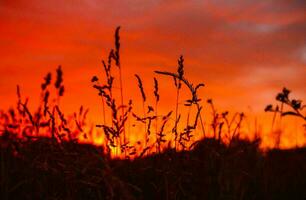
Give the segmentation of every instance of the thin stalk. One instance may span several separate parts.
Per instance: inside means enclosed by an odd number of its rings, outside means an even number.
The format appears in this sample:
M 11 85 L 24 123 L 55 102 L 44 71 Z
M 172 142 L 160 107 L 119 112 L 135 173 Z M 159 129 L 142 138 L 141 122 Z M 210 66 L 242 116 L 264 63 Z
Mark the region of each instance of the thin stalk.
M 144 120 L 145 118 L 144 122 L 144 126 L 145 140 L 145 147 L 146 149 L 147 145 L 148 140 L 147 142 L 148 138 L 147 129 L 146 116 L 145 105 L 145 101 L 142 101 L 143 110 Z
M 273 134 L 275 121 L 276 119 L 277 111 L 274 111 L 272 122 L 271 131 Z
M 121 114 L 123 120 L 124 114 L 124 102 L 123 93 L 122 74 L 121 66 L 119 64 L 119 73 L 120 85 L 120 89 L 121 105 L 122 105 L 121 110 Z M 125 125 L 125 123 L 123 126 L 123 142 L 125 145 L 126 141 L 126 137 Z
M 178 108 L 179 94 L 180 94 L 179 91 L 181 89 L 177 88 L 176 98 L 176 102 L 175 115 L 175 125 L 174 129 L 175 133 L 175 149 L 177 149 L 177 126 L 178 122 L 177 124 L 178 116 Z
M 102 108 L 103 122 L 105 126 L 106 124 L 106 119 L 105 106 L 105 101 L 103 97 L 101 95 L 102 104 Z M 99 81 L 98 84 L 100 85 Z
M 106 120 L 105 107 L 105 101 L 102 97 L 102 105 L 103 119 L 104 125 L 106 125 Z
M 155 123 L 156 121 L 155 125 L 155 129 L 156 143 L 156 152 L 159 152 L 160 154 L 160 148 L 157 141 L 158 139 L 158 102 L 156 99 L 155 104 L 155 117 L 156 115 Z
M 197 104 L 197 109 L 200 110 L 199 113 L 200 111 L 199 116 L 200 121 L 203 134 L 204 138 L 206 137 L 204 126 L 201 114 L 200 106 L 197 102 L 196 106 Z
M 282 125 L 282 116 L 284 105 L 283 101 L 281 104 L 280 113 L 280 123 L 279 121 L 280 125 L 280 129 Z

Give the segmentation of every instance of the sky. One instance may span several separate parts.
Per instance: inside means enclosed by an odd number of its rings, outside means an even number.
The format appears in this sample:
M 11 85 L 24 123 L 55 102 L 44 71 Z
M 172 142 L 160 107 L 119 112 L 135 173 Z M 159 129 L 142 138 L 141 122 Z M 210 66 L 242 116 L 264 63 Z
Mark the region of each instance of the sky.
M 186 77 L 196 83 L 203 82 L 206 86 L 200 91 L 203 99 L 213 98 L 215 103 L 220 110 L 241 111 L 258 114 L 262 114 L 266 105 L 274 102 L 275 96 L 283 87 L 291 88 L 293 97 L 306 100 L 306 3 L 302 0 L 269 0 L 265 1 L 243 0 L 229 1 L 225 0 L 205 1 L 192 0 L 188 1 L 177 0 L 119 1 L 80 0 L 76 1 L 41 0 L 1 0 L 0 6 L 0 108 L 8 108 L 16 103 L 16 84 L 21 85 L 22 95 L 30 97 L 30 104 L 35 105 L 39 100 L 40 85 L 46 73 L 55 70 L 59 64 L 63 67 L 66 92 L 61 104 L 64 110 L 71 112 L 77 110 L 80 105 L 90 108 L 92 118 L 99 119 L 100 100 L 91 85 L 90 79 L 94 75 L 102 76 L 101 59 L 107 57 L 109 49 L 113 47 L 114 31 L 117 26 L 121 25 L 122 66 L 125 98 L 140 96 L 134 74 L 140 74 L 144 81 L 145 89 L 149 92 L 153 86 L 154 70 L 175 71 L 177 67 L 177 60 L 180 55 L 184 55 Z M 170 90 L 172 82 L 159 77 L 166 104 L 175 100 Z

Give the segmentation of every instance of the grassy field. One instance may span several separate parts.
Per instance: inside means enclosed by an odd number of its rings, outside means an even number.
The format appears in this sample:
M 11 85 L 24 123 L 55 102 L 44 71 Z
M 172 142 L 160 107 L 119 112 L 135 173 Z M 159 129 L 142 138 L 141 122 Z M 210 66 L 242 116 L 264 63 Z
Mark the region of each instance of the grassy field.
M 104 154 L 103 150 L 99 147 L 71 142 L 57 143 L 48 138 L 42 138 L 20 142 L 8 135 L 2 135 L 1 140 L 1 180 L 0 184 L 1 192 L 1 199 L 132 199 L 276 199 L 305 199 L 306 195 L 305 187 L 306 183 L 306 148 L 302 148 L 287 150 L 274 149 L 264 153 L 258 148 L 258 141 L 253 142 L 238 140 L 227 146 L 213 139 L 208 139 L 198 142 L 193 150 L 177 152 L 173 149 L 169 149 L 162 153 L 131 160 L 112 159 Z
M 17 86 L 17 106 L 6 111 L 0 110 L 0 160 L 1 166 L 0 187 L 2 200 L 15 199 L 153 199 L 225 199 L 229 200 L 276 199 L 306 199 L 306 147 L 298 147 L 287 150 L 277 148 L 281 138 L 281 133 L 275 140 L 275 149 L 264 150 L 259 147 L 261 140 L 259 135 L 250 140 L 240 138 L 245 113 L 230 114 L 226 111 L 220 112 L 216 109 L 211 99 L 205 100 L 212 114 L 211 121 L 204 123 L 202 99 L 198 96 L 198 89 L 205 87 L 203 83 L 193 83 L 187 79 L 184 70 L 184 56 L 179 56 L 177 72 L 155 71 L 153 91 L 147 94 L 140 75 L 135 75 L 142 101 L 142 113 L 136 113 L 133 109 L 135 105 L 131 99 L 125 98 L 121 71 L 119 26 L 115 33 L 115 47 L 110 51 L 106 60 L 102 60 L 103 70 L 103 77 L 93 76 L 91 80 L 93 87 L 101 99 L 103 120 L 100 124 L 89 125 L 86 120 L 88 110 L 81 106 L 79 110 L 71 115 L 63 114 L 59 102 L 65 91 L 62 67 L 57 68 L 55 76 L 48 72 L 41 85 L 41 101 L 34 111 L 29 108 L 29 99 L 24 97 L 19 86 Z M 306 120 L 303 110 L 306 106 L 300 101 L 289 97 L 290 91 L 285 88 L 276 97 L 277 105 L 268 105 L 264 111 L 273 113 L 272 129 L 276 118 L 291 116 Z M 173 84 L 176 95 L 174 109 L 162 114 L 160 110 L 160 97 L 158 76 L 165 76 L 173 79 Z M 127 122 L 140 126 L 139 141 L 134 144 L 130 143 Z M 104 136 L 104 145 L 95 147 L 92 135 L 95 130 L 100 130 Z M 115 96 L 114 92 L 114 81 L 119 87 Z M 84 144 L 80 139 L 90 139 L 90 144 Z M 148 95 L 152 95 L 153 102 L 148 101 Z M 188 95 L 188 99 L 182 99 L 183 93 Z

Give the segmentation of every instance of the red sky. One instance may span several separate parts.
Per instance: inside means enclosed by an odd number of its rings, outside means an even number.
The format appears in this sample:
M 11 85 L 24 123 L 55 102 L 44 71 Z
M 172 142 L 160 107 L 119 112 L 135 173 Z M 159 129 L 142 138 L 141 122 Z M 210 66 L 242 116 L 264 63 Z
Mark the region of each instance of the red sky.
M 90 108 L 93 117 L 98 115 L 99 101 L 95 91 L 91 87 L 90 78 L 96 74 L 101 76 L 102 68 L 100 60 L 106 57 L 109 49 L 113 47 L 113 34 L 116 27 L 121 24 L 122 54 L 122 63 L 125 85 L 125 96 L 139 96 L 133 74 L 137 73 L 144 77 L 146 90 L 152 90 L 153 70 L 176 70 L 177 59 L 182 53 L 185 57 L 186 76 L 195 82 L 202 82 L 206 84 L 201 93 L 204 99 L 213 98 L 218 108 L 236 111 L 261 112 L 268 103 L 274 102 L 275 94 L 285 86 L 293 91 L 293 96 L 306 100 L 306 4 L 304 0 L 236 1 L 219 0 L 215 1 L 176 1 L 172 0 L 160 1 L 115 1 L 82 0 L 74 1 L 8 0 L 1 0 L 0 5 L 0 108 L 7 108 L 16 102 L 15 88 L 17 84 L 21 84 L 23 96 L 30 96 L 30 105 L 38 101 L 40 84 L 44 75 L 49 71 L 54 71 L 60 63 L 63 68 L 66 93 L 62 103 L 65 110 L 72 112 L 82 105 Z M 164 82 L 162 87 L 167 90 L 171 82 Z M 171 95 L 165 96 L 161 98 L 169 99 Z

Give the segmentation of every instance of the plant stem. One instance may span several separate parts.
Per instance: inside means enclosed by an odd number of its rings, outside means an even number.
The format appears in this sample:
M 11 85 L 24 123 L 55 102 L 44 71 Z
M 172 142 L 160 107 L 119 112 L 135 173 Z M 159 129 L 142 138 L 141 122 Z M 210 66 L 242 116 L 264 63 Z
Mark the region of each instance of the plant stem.
M 200 109 L 199 113 L 200 111 L 199 116 L 200 121 L 203 134 L 204 138 L 206 137 L 204 126 L 201 114 L 201 110 Z M 197 108 L 199 111 L 200 107 L 200 106 L 197 102 L 196 106 L 197 104 Z
M 148 134 L 147 133 L 147 129 L 146 125 L 147 127 L 146 118 L 145 105 L 145 101 L 142 101 L 144 119 L 145 119 L 144 122 L 144 126 L 145 140 L 145 149 L 147 146 Z
M 155 122 L 156 120 L 155 128 L 155 132 L 156 136 L 155 134 L 156 138 L 156 152 L 159 152 L 160 154 L 160 148 L 157 141 L 158 139 L 158 109 L 157 111 L 158 107 L 158 103 L 156 99 L 155 104 L 155 115 L 156 117 Z
M 177 149 L 177 127 L 178 121 L 177 123 L 178 117 L 178 108 L 179 94 L 180 94 L 179 92 L 179 88 L 177 88 L 176 101 L 175 116 L 175 125 L 174 129 L 175 133 L 175 149 Z M 180 84 L 180 80 L 179 83 L 177 84 Z
M 120 88 L 121 104 L 121 110 L 122 120 L 124 116 L 124 102 L 123 93 L 122 74 L 121 66 L 119 66 L 119 74 L 120 84 Z M 125 125 L 125 123 L 123 126 L 123 142 L 125 145 L 126 141 L 126 137 Z

